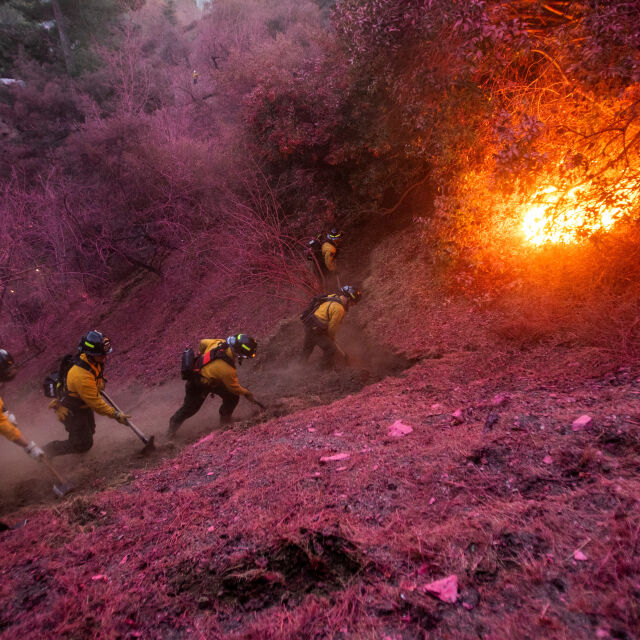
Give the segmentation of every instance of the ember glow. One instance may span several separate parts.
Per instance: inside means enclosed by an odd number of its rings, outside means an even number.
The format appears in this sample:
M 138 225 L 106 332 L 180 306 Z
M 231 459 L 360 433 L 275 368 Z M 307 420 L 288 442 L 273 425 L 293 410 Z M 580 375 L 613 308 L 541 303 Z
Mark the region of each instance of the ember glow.
M 637 197 L 621 192 L 618 202 L 608 206 L 590 201 L 583 191 L 576 187 L 563 194 L 555 187 L 551 186 L 538 192 L 525 208 L 521 228 L 526 240 L 537 246 L 554 243 L 574 243 L 596 231 L 609 230 L 615 223 L 634 203 Z

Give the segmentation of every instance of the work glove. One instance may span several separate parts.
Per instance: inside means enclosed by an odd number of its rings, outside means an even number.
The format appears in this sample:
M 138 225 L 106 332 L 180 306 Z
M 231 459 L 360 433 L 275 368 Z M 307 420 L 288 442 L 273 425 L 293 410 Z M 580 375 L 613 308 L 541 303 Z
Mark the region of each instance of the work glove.
M 49 408 L 53 409 L 58 420 L 63 423 L 67 418 L 69 414 L 69 409 L 61 404 L 57 399 L 53 399 L 49 404 Z
M 45 455 L 43 450 L 39 447 L 38 447 L 34 441 L 32 441 L 24 448 L 26 453 L 36 460 L 40 461 L 39 460 Z
M 119 411 L 117 411 L 114 416 L 114 418 L 117 422 L 121 424 L 126 425 L 128 421 L 132 416 L 123 412 Z
M 7 419 L 15 426 L 17 426 L 17 419 L 15 415 L 11 412 L 7 411 L 3 411 Z

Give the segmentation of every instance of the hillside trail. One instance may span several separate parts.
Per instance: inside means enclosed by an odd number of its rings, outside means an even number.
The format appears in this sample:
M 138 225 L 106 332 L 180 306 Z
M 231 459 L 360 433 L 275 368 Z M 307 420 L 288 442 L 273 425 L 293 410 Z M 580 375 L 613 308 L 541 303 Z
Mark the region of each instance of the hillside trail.
M 377 224 L 361 225 L 349 231 L 354 241 L 341 249 L 343 282 L 365 289 L 365 301 L 347 315 L 340 328 L 337 341 L 350 357 L 349 365 L 337 371 L 325 371 L 320 366 L 321 353 L 316 348 L 308 363 L 301 363 L 300 356 L 303 339 L 303 327 L 297 315 L 282 319 L 269 336 L 260 340 L 256 360 L 238 367 L 239 381 L 269 408 L 264 411 L 242 399 L 234 413 L 234 423 L 225 429 L 238 430 L 312 406 L 328 405 L 386 377 L 398 375 L 417 362 L 419 358 L 401 354 L 375 334 L 378 329 L 371 326 L 372 314 L 365 302 L 373 264 L 362 256 L 372 257 L 384 238 L 401 237 L 411 219 L 408 214 L 384 223 L 385 232 L 381 236 Z M 177 455 L 183 448 L 220 428 L 218 414 L 219 398 L 207 399 L 199 412 L 184 423 L 174 441 L 167 439 L 168 420 L 184 399 L 184 384 L 179 375 L 181 353 L 175 353 L 175 377 L 152 387 L 133 378 L 124 384 L 113 378 L 106 389 L 120 408 L 132 414 L 135 425 L 147 435 L 155 435 L 156 450 L 143 457 L 139 455 L 142 444 L 128 428 L 102 416 L 97 416 L 93 447 L 88 453 L 57 458 L 52 462 L 63 476 L 76 486 L 75 495 L 128 482 L 141 472 Z M 47 471 L 14 446 L 0 447 L 0 464 L 4 471 L 0 491 L 0 515 L 28 506 L 52 504 L 56 499 L 51 490 L 52 479 Z M 25 436 L 42 446 L 52 440 L 67 438 L 63 425 L 57 421 L 39 387 L 33 381 L 30 388 L 7 386 L 1 393 L 6 405 L 16 416 Z M 224 337 L 215 335 L 201 335 L 208 338 Z M 109 380 L 110 366 L 108 362 L 106 373 Z
M 351 357 L 350 365 L 334 372 L 320 368 L 321 353 L 316 349 L 308 363 L 302 363 L 299 356 L 303 338 L 303 328 L 297 317 L 282 321 L 275 334 L 261 344 L 256 360 L 237 367 L 240 383 L 250 389 L 268 409 L 262 410 L 243 400 L 234 413 L 234 424 L 223 429 L 239 430 L 311 406 L 331 403 L 387 376 L 399 374 L 415 362 L 370 339 L 356 324 L 345 321 L 340 334 L 340 342 Z M 181 449 L 213 431 L 220 429 L 218 416 L 219 398 L 208 399 L 198 413 L 184 423 L 174 441 L 167 439 L 168 418 L 183 403 L 184 383 L 178 375 L 180 353 L 176 355 L 176 378 L 154 387 L 142 387 L 133 382 L 126 386 L 108 385 L 108 392 L 120 407 L 133 415 L 134 424 L 147 435 L 155 435 L 156 449 L 148 455 L 140 456 L 142 444 L 128 428 L 102 416 L 97 416 L 93 448 L 88 453 L 55 458 L 53 463 L 57 470 L 76 487 L 74 495 L 98 490 L 130 481 L 137 473 L 177 454 Z M 27 457 L 16 446 L 0 447 L 0 463 L 5 478 L 0 489 L 0 515 L 27 506 L 50 504 L 56 500 L 51 490 L 53 480 L 45 469 Z M 36 389 L 13 403 L 9 386 L 3 393 L 6 403 L 15 414 L 25 435 L 42 446 L 51 440 L 66 439 L 66 432 L 47 405 L 49 401 Z

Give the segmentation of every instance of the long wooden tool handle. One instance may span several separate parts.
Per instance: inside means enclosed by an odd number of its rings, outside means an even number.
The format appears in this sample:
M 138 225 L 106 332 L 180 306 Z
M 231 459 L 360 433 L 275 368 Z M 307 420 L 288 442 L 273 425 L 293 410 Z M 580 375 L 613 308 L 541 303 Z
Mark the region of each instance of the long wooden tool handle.
M 100 392 L 103 397 L 116 411 L 121 412 L 121 410 L 105 391 Z
M 128 419 L 127 419 L 126 423 L 141 440 L 146 444 L 150 439 L 141 431 Z M 117 406 L 113 400 L 103 391 L 101 391 L 101 394 L 108 403 L 118 412 L 122 413 L 121 409 Z
M 255 404 L 261 408 L 264 409 L 268 408 L 263 404 L 254 398 L 254 399 L 249 401 L 254 404 Z
M 66 482 L 60 475 L 54 467 L 43 457 L 42 458 L 41 456 L 40 461 L 55 477 L 58 481 L 59 482 L 64 485 Z

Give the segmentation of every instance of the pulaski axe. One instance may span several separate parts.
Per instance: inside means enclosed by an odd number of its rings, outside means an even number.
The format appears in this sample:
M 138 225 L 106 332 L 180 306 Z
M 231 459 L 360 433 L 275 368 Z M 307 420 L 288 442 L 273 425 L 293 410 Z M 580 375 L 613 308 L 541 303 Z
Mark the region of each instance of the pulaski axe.
M 154 440 L 154 436 L 147 436 L 130 421 L 127 418 L 126 424 L 145 445 L 141 451 L 141 454 L 147 454 L 155 448 Z M 122 412 L 112 399 L 102 390 L 101 394 L 107 403 L 111 405 L 115 410 L 122 413 Z
M 41 456 L 40 461 L 51 473 L 55 477 L 59 484 L 54 484 L 52 488 L 53 492 L 57 497 L 61 498 L 68 493 L 72 491 L 75 487 L 71 484 L 65 481 L 57 471 L 44 456 Z

